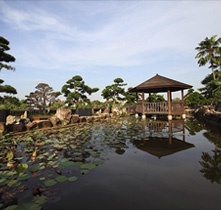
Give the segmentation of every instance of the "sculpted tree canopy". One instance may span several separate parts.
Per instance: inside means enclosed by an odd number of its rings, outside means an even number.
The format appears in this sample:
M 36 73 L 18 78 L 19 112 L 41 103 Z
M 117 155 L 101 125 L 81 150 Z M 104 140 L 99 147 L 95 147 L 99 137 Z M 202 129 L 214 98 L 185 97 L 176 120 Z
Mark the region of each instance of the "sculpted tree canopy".
M 64 95 L 66 97 L 66 101 L 69 105 L 70 106 L 75 104 L 77 108 L 78 105 L 79 107 L 80 100 L 81 100 L 85 102 L 89 102 L 89 99 L 88 99 L 86 94 L 92 95 L 91 94 L 98 91 L 100 89 L 96 88 L 92 88 L 86 85 L 81 76 L 77 75 L 73 77 L 71 78 L 73 79 L 68 80 L 64 86 L 63 86 L 61 91 Z
M 124 99 L 126 100 L 126 104 L 129 105 L 131 105 L 135 103 L 137 98 L 139 100 L 141 95 L 139 94 L 136 95 L 136 92 L 128 92 L 132 89 L 134 88 L 131 87 L 129 88 L 128 89 L 125 93 L 125 98 Z
M 10 49 L 8 45 L 9 45 L 9 41 L 4 38 L 1 35 L 0 38 L 0 71 L 4 68 L 8 70 L 15 70 L 15 68 L 7 64 L 4 64 L 7 63 L 16 61 L 15 60 L 15 58 L 9 54 L 8 55 L 5 51 L 11 50 Z M 1 85 L 4 81 L 0 79 L 0 93 L 6 93 L 13 94 L 17 94 L 17 92 L 15 88 L 9 85 Z M 6 62 L 4 63 L 2 62 Z
M 18 98 L 10 96 L 6 96 L 2 97 L 0 95 L 0 108 L 5 109 L 19 109 L 26 108 L 26 105 L 25 105 L 23 100 L 20 101 Z
M 194 89 L 189 89 L 186 95 L 184 96 L 185 102 L 186 105 L 189 106 L 204 105 L 206 103 L 206 99 L 203 95 L 199 93 L 194 91 Z
M 51 87 L 47 84 L 43 83 L 39 83 L 35 88 L 38 89 L 34 92 L 32 92 L 28 95 L 25 97 L 27 98 L 25 102 L 30 107 L 28 108 L 32 108 L 36 107 L 40 109 L 45 115 L 46 113 L 46 106 L 52 106 L 59 94 L 55 92 L 53 92 L 53 88 Z
M 221 50 L 220 43 L 221 45 L 221 38 L 216 39 L 217 35 L 215 35 L 210 38 L 206 37 L 205 40 L 200 42 L 198 47 L 194 48 L 198 51 L 199 51 L 195 58 L 198 58 L 198 61 L 199 67 L 204 66 L 208 63 L 211 65 L 208 67 L 212 69 L 213 77 L 214 81 L 216 79 L 215 70 L 220 64 Z
M 122 83 L 125 81 L 121 78 L 117 78 L 114 80 L 114 84 L 107 86 L 106 86 L 104 90 L 103 89 L 101 96 L 102 94 L 103 98 L 109 101 L 110 99 L 113 100 L 114 104 L 118 101 L 116 100 L 124 100 L 125 92 L 124 88 L 121 87 L 127 85 L 126 83 Z
M 2 84 L 4 81 L 0 79 L 0 93 L 6 93 L 13 94 L 17 94 L 17 92 L 15 88 L 9 85 L 2 85 Z
M 10 50 L 9 46 L 7 45 L 9 45 L 9 41 L 3 37 L 1 35 L 0 37 L 0 71 L 4 68 L 8 70 L 15 70 L 15 68 L 7 64 L 4 64 L 7 63 L 16 61 L 15 60 L 15 58 L 11 55 L 5 52 L 6 51 Z M 2 62 L 6 62 L 4 63 Z
M 152 93 L 154 94 L 151 94 L 151 98 L 148 97 L 146 100 L 148 103 L 151 99 L 151 102 L 165 102 L 166 101 L 163 95 L 160 95 L 156 93 Z

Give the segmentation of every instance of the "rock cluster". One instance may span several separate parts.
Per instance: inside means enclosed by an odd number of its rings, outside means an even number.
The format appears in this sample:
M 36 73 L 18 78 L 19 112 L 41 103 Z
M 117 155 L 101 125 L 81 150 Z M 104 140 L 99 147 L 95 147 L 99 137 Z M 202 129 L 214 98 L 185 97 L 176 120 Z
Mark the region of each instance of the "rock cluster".
M 217 112 L 213 109 L 211 109 L 207 106 L 203 106 L 199 108 L 194 111 L 193 116 L 198 119 L 204 121 L 206 123 L 210 124 L 214 126 L 219 127 L 221 128 L 221 113 Z
M 113 117 L 113 116 L 122 114 L 124 112 L 121 110 L 115 110 L 113 114 L 107 113 L 101 113 L 97 115 L 93 116 L 80 116 L 76 114 L 72 115 L 71 110 L 67 108 L 62 107 L 58 109 L 57 108 L 56 114 L 53 116 L 47 119 L 41 120 L 35 120 L 31 121 L 25 114 L 19 118 L 14 116 L 9 115 L 6 120 L 5 124 L 1 123 L 0 126 L 0 133 L 2 132 L 3 133 L 6 129 L 8 133 L 9 132 L 18 132 L 35 129 L 45 128 L 50 127 L 54 127 L 59 125 L 63 125 L 79 123 L 88 122 L 93 122 L 100 121 L 100 120 Z

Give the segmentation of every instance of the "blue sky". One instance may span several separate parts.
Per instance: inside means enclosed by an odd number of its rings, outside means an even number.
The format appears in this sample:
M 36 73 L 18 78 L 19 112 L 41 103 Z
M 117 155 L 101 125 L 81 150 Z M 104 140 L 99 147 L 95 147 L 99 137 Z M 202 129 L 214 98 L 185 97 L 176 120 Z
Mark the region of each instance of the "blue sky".
M 191 85 L 196 90 L 202 86 L 200 82 L 211 71 L 206 67 L 199 67 L 195 58 L 198 43 L 208 37 L 215 35 L 221 36 L 221 1 L 80 1 L 50 0 L 46 1 L 36 0 L 10 0 L 4 1 L 0 0 L 0 35 L 9 40 L 11 50 L 7 52 L 16 58 L 16 62 L 10 64 L 16 68 L 16 72 L 4 70 L 0 71 L 0 78 L 4 80 L 4 84 L 10 85 L 16 88 L 18 93 L 16 97 L 23 99 L 41 82 L 47 83 L 56 91 L 60 91 L 65 82 L 76 75 L 82 76 L 86 84 L 92 87 L 98 87 L 100 91 L 90 96 L 91 100 L 102 100 L 101 91 L 108 85 L 112 84 L 114 79 L 120 77 L 128 84 L 126 88 L 135 86 L 154 76 L 156 73 Z

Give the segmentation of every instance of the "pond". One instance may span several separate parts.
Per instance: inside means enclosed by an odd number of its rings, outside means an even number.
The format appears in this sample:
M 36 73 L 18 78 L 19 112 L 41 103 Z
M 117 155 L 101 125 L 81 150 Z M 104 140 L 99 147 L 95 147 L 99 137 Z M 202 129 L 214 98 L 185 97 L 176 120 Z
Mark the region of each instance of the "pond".
M 221 134 L 217 131 L 203 128 L 195 119 L 183 120 L 164 121 L 148 119 L 144 121 L 131 116 L 105 120 L 100 122 L 80 124 L 72 127 L 53 130 L 41 131 L 12 137 L 8 136 L 1 137 L 0 190 L 1 199 L 0 203 L 1 209 L 105 209 L 220 209 L 221 177 Z

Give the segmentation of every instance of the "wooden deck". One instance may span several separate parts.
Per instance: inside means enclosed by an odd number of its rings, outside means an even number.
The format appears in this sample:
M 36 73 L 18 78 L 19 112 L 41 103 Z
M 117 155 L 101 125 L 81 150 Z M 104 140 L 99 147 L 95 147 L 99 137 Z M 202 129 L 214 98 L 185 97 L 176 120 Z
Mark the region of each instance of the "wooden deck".
M 172 114 L 176 115 L 177 114 L 184 114 L 184 106 L 182 102 L 171 102 L 171 110 L 169 110 L 169 107 L 168 102 L 146 102 L 148 103 L 141 104 L 137 104 L 129 107 L 129 111 L 130 111 L 133 113 L 153 114 Z

